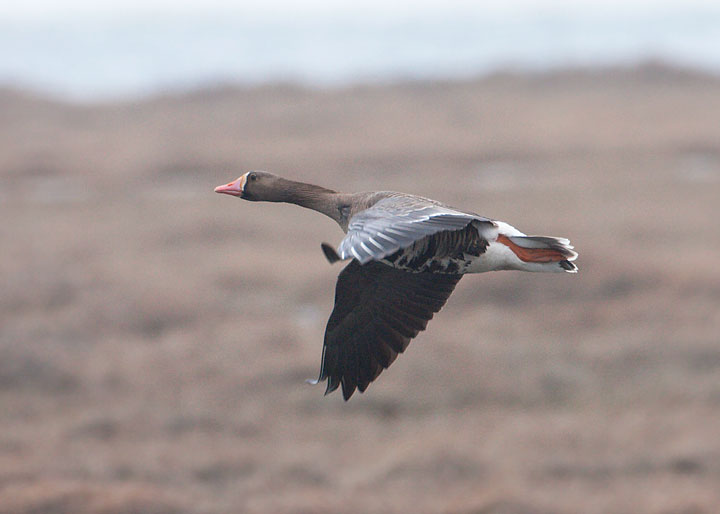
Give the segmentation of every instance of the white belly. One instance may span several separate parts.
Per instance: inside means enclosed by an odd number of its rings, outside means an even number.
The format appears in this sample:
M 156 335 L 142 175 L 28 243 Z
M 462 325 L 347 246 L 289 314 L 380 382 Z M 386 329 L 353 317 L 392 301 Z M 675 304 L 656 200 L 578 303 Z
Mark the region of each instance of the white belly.
M 466 268 L 466 273 L 479 273 L 498 270 L 523 270 L 527 269 L 527 263 L 521 261 L 509 247 L 501 243 L 495 242 L 491 242 L 485 252 L 471 261 L 470 265 Z

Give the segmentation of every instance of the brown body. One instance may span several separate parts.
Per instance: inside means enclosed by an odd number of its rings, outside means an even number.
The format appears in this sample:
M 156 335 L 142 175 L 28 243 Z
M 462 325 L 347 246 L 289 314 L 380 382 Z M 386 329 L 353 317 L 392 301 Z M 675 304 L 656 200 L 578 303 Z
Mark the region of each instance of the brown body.
M 342 386 L 343 396 L 347 401 L 357 388 L 362 392 L 386 369 L 443 306 L 463 274 L 508 269 L 530 271 L 577 272 L 573 261 L 577 256 L 566 239 L 540 236 L 527 236 L 508 224 L 456 209 L 431 199 L 390 191 L 351 193 L 342 193 L 314 185 L 288 180 L 266 172 L 251 171 L 214 191 L 248 200 L 291 203 L 317 211 L 335 220 L 347 235 L 336 249 L 323 242 L 322 249 L 329 261 L 351 260 L 338 277 L 334 307 L 326 328 L 319 381 L 328 380 L 326 394 Z

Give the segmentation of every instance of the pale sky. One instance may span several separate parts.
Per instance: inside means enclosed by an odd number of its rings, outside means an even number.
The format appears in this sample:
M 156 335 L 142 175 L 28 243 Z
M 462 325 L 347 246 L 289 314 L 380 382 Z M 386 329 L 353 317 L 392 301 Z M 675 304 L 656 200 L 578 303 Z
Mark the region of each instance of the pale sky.
M 67 0 L 60 2 L 55 0 L 0 1 L 0 18 L 8 20 L 17 19 L 47 19 L 92 16 L 122 16 L 144 14 L 232 13 L 254 15 L 308 15 L 323 14 L 330 15 L 375 14 L 379 16 L 405 13 L 441 11 L 448 12 L 456 11 L 489 12 L 551 12 L 555 10 L 581 10 L 609 12 L 638 12 L 664 9 L 719 8 L 717 0 L 408 0 L 368 0 L 348 2 L 339 1 L 307 0 L 300 2 L 292 0 L 267 0 L 247 2 L 219 0 Z
M 329 2 L 320 0 L 266 0 L 250 2 L 221 0 L 0 0 L 0 85 L 7 84 L 81 98 L 146 94 L 161 89 L 196 87 L 200 84 L 233 82 L 250 83 L 279 80 L 296 80 L 319 85 L 413 77 L 456 77 L 476 75 L 498 69 L 550 69 L 557 66 L 625 64 L 653 59 L 720 72 L 720 0 L 362 0 Z

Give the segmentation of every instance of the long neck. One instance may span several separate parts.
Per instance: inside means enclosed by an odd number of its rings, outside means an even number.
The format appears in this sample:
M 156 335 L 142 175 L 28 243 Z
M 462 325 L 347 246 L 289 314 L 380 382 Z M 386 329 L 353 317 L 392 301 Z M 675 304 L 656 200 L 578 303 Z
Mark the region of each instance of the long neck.
M 342 215 L 340 207 L 341 196 L 345 196 L 337 192 L 315 185 L 283 179 L 277 201 L 295 204 L 325 214 L 340 224 L 342 224 Z

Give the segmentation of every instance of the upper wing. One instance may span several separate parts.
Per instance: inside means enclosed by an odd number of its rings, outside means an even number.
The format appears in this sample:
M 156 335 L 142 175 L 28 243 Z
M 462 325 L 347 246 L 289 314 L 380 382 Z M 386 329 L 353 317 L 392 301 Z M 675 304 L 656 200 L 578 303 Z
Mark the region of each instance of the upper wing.
M 412 338 L 425 328 L 428 322 L 444 305 L 462 275 L 405 272 L 379 262 L 371 262 L 362 266 L 357 260 L 352 260 L 340 273 L 336 287 L 335 305 L 326 327 L 320 376 L 318 381 L 328 379 L 326 394 L 335 390 L 342 384 L 343 398 L 348 400 L 357 387 L 362 393 L 373 380 L 403 352 Z
M 393 196 L 381 200 L 369 208 L 358 213 L 349 220 L 347 235 L 340 244 L 337 252 L 342 259 L 355 259 L 364 264 L 372 260 L 379 260 L 403 248 L 410 246 L 416 241 L 441 231 L 451 231 L 463 229 L 472 221 L 480 221 L 495 226 L 491 220 L 431 203 L 419 203 L 416 197 Z

